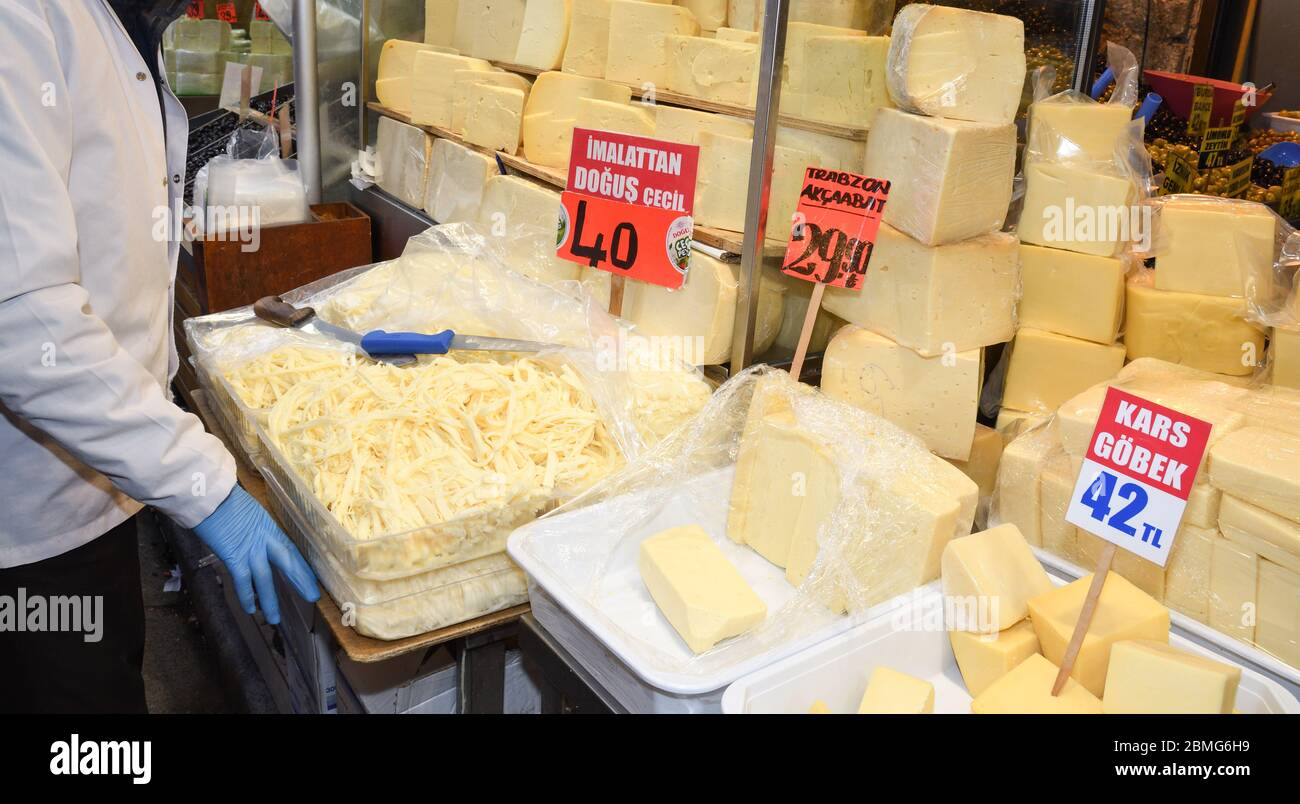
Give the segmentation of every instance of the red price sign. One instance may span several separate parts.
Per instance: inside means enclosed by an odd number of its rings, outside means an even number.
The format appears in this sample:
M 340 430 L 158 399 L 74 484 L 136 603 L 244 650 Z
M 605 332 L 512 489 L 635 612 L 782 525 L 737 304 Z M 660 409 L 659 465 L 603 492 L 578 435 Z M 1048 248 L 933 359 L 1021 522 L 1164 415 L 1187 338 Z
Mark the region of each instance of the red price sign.
M 254 18 L 260 21 L 271 21 L 269 16 L 262 7 L 260 2 L 256 2 L 254 8 Z
M 205 15 L 204 8 L 204 0 L 190 0 L 189 4 L 186 11 L 186 16 L 195 19 L 203 19 Z
M 887 181 L 847 172 L 808 167 L 782 269 L 788 275 L 840 288 L 861 290 L 891 184 Z
M 1107 393 L 1067 511 L 1066 520 L 1160 566 L 1165 566 L 1213 426 L 1209 423 L 1112 387 Z
M 223 21 L 233 24 L 238 23 L 238 14 L 234 2 L 218 3 L 217 10 L 217 18 Z
M 676 289 L 683 284 L 688 266 L 693 233 L 692 208 L 698 161 L 698 147 L 625 134 L 577 128 L 574 132 L 567 188 L 563 193 L 556 250 L 559 257 L 628 278 Z

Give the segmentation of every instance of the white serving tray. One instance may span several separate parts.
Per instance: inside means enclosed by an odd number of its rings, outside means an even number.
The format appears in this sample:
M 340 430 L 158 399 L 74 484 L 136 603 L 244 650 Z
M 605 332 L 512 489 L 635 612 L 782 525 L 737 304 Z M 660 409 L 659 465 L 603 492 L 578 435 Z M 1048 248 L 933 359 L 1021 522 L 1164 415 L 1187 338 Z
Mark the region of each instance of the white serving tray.
M 1253 645 L 1241 641 L 1170 608 L 1171 623 L 1175 632 L 1182 631 L 1216 647 L 1222 652 L 1238 657 L 1277 676 L 1296 688 L 1300 688 L 1300 669 L 1293 667 L 1269 653 Z M 1072 580 L 1092 572 L 1037 547 L 1032 547 L 1040 562 L 1055 572 Z
M 807 713 L 815 700 L 823 700 L 833 713 L 855 713 L 871 673 L 877 666 L 885 666 L 935 684 L 935 713 L 969 713 L 971 698 L 967 692 L 945 631 L 931 627 L 909 630 L 901 626 L 906 623 L 933 623 L 925 615 L 942 605 L 942 593 L 934 583 L 914 599 L 910 608 L 895 610 L 745 676 L 729 686 L 722 696 L 723 714 Z M 1293 695 L 1276 682 L 1244 666 L 1235 709 L 1244 714 L 1300 714 L 1300 704 Z M 1230 660 L 1173 632 L 1169 644 L 1219 661 Z
M 738 678 L 907 602 L 905 595 L 852 617 L 821 609 L 825 617 L 810 612 L 793 634 L 756 632 L 729 640 L 697 658 L 658 610 L 641 579 L 635 563 L 641 541 L 667 528 L 691 524 L 702 526 L 768 606 L 769 621 L 796 593 L 778 568 L 747 547 L 732 542 L 724 535 L 734 467 L 710 472 L 678 487 L 630 494 L 574 511 L 550 515 L 515 530 L 507 542 L 507 553 L 557 605 L 592 634 L 647 685 L 677 695 L 696 695 L 718 691 Z M 610 523 L 629 523 L 630 534 L 625 538 Z

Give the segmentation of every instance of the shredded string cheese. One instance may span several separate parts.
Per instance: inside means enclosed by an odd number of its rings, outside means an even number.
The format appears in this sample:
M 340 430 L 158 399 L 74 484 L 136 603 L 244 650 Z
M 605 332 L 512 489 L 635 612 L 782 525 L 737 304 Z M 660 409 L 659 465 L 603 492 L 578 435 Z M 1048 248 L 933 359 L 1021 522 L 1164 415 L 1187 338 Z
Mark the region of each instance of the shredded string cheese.
M 317 349 L 293 346 L 276 349 L 244 362 L 227 364 L 222 368 L 222 372 L 241 401 L 253 410 L 270 408 L 293 387 L 305 381 L 317 382 L 340 377 L 351 371 L 357 362 L 355 354 L 335 349 Z

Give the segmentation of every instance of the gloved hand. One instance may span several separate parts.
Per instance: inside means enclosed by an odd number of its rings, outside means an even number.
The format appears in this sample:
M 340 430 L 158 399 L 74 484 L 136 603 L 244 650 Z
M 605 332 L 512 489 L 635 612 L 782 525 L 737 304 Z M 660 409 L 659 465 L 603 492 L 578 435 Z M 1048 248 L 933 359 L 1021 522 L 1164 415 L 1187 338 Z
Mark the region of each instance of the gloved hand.
M 251 615 L 256 609 L 254 589 L 269 623 L 278 625 L 280 618 L 279 604 L 274 589 L 271 566 L 275 566 L 306 601 L 315 602 L 320 596 L 313 571 L 294 546 L 259 503 L 237 484 L 230 494 L 213 513 L 194 528 L 196 535 L 222 560 L 234 581 L 237 596 L 245 611 Z

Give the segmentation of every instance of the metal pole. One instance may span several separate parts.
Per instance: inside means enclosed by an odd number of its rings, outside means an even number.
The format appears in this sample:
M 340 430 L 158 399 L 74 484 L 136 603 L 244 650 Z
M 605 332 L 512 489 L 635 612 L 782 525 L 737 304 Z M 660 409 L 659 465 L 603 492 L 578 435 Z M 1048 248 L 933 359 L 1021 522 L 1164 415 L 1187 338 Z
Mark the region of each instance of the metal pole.
M 761 50 L 742 254 L 730 366 L 732 376 L 749 366 L 753 358 L 753 332 L 755 326 L 768 212 L 774 151 L 779 114 L 780 86 L 784 56 L 788 10 L 788 0 L 765 0 L 761 36 Z
M 321 174 L 320 106 L 319 97 L 316 26 L 316 0 L 294 0 L 292 18 L 295 89 L 295 101 L 297 108 L 298 164 L 309 204 L 320 203 L 322 193 Z
M 1075 56 L 1075 67 L 1073 79 L 1073 89 L 1088 94 L 1091 88 L 1093 67 L 1099 46 L 1102 24 L 1105 12 L 1106 0 L 1081 0 L 1078 23 L 1076 27 Z

